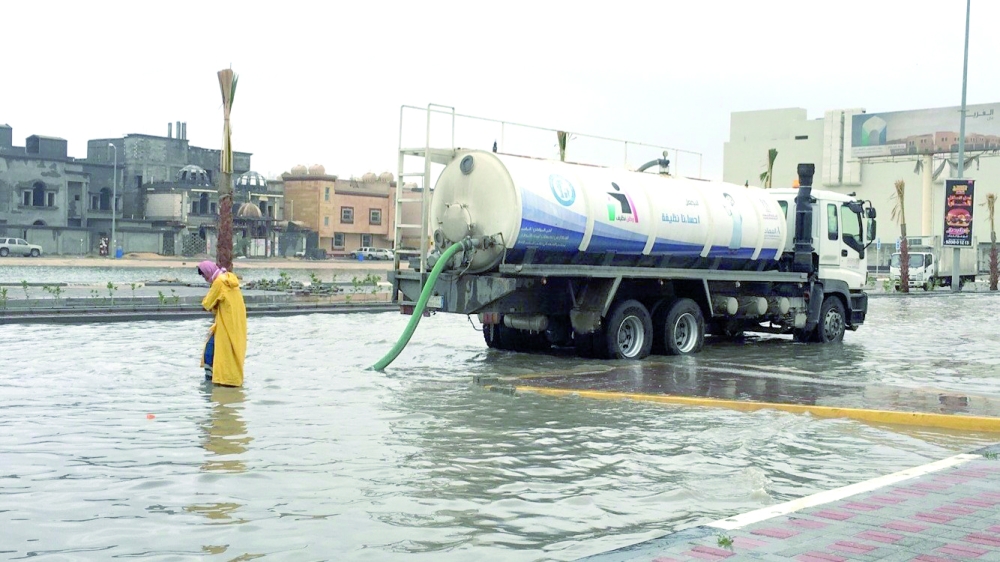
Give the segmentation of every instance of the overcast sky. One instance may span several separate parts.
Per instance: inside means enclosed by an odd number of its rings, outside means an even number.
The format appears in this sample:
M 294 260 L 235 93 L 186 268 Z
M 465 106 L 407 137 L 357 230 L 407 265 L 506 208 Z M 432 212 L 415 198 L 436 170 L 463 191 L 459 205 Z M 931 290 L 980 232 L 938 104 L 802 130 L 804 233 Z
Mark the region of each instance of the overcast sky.
M 6 2 L 3 8 L 3 60 L 0 84 L 0 120 L 13 126 L 16 145 L 32 133 L 68 138 L 71 156 L 85 157 L 87 139 L 135 133 L 165 135 L 167 122 L 186 121 L 191 143 L 213 149 L 221 144 L 221 100 L 216 72 L 231 65 L 240 78 L 233 113 L 234 149 L 253 153 L 253 167 L 262 174 L 278 174 L 298 164 L 322 163 L 328 172 L 344 176 L 396 170 L 400 105 L 447 104 L 461 113 L 681 148 L 702 153 L 704 177 L 721 178 L 723 143 L 729 138 L 729 112 L 803 106 L 814 119 L 830 108 L 863 107 L 872 112 L 960 105 L 965 0 L 732 0 L 703 0 L 632 2 L 547 1 L 463 2 L 408 1 L 258 2 L 185 1 L 135 2 L 34 2 Z M 972 0 L 968 103 L 1000 102 L 999 43 L 1000 1 Z

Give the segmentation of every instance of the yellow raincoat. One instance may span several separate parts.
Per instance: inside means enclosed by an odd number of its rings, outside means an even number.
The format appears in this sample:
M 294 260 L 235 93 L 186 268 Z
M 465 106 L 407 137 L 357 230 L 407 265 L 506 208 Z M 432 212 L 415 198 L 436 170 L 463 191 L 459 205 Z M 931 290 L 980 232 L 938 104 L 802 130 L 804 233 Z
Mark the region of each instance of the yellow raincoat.
M 215 313 L 215 321 L 209 332 L 215 335 L 214 358 L 212 368 L 212 383 L 238 387 L 243 385 L 244 365 L 247 343 L 247 317 L 245 305 L 236 275 L 230 272 L 225 272 L 217 276 L 202 303 L 204 309 Z M 205 366 L 203 358 L 201 366 Z

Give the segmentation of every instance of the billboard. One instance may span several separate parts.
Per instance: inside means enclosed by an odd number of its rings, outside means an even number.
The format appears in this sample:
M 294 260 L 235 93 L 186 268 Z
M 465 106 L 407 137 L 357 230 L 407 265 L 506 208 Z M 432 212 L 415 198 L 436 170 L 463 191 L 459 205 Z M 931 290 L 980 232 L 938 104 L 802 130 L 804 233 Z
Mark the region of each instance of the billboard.
M 954 153 L 958 151 L 961 107 L 953 107 L 894 112 L 857 114 L 852 116 L 851 153 L 856 158 L 925 154 Z M 966 151 L 1000 150 L 1000 104 L 983 104 L 966 106 Z
M 944 227 L 943 246 L 962 247 L 973 247 L 972 231 L 973 225 L 974 179 L 946 179 L 945 184 Z

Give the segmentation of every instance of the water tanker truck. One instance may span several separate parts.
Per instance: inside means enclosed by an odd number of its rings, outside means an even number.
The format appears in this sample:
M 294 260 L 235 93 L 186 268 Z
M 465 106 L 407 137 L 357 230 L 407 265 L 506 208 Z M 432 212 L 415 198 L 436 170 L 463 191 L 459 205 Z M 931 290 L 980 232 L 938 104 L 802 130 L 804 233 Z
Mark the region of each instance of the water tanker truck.
M 462 250 L 449 259 L 433 286 L 434 307 L 439 311 L 478 316 L 488 347 L 516 351 L 542 350 L 551 346 L 574 347 L 581 357 L 641 359 L 652 353 L 681 355 L 699 352 L 707 334 L 731 337 L 747 332 L 790 334 L 798 341 L 826 343 L 841 341 L 846 330 L 855 330 L 866 320 L 867 296 L 863 289 L 867 276 L 866 250 L 875 237 L 875 212 L 870 203 L 843 194 L 812 189 L 813 164 L 798 165 L 800 187 L 793 189 L 763 189 L 642 171 L 665 161 L 653 161 L 636 171 L 590 166 L 459 148 L 439 176 L 429 203 L 429 217 L 435 248 L 427 264 L 453 244 L 463 242 Z M 403 311 L 411 311 L 429 277 L 411 268 L 390 273 L 396 289 L 404 295 Z

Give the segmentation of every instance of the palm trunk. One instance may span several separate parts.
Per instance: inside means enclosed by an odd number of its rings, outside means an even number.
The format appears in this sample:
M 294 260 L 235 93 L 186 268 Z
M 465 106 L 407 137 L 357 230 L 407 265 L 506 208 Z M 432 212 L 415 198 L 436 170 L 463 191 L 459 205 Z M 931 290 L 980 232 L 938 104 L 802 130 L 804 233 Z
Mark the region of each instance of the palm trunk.
M 219 215 L 218 220 L 217 260 L 218 265 L 232 272 L 233 229 L 232 206 L 232 192 L 225 194 L 220 185 Z M 222 173 L 220 181 L 227 185 L 231 182 L 231 173 Z
M 906 226 L 904 221 L 901 225 L 901 237 L 902 237 L 900 249 L 900 291 L 904 293 L 909 293 L 909 260 L 908 243 L 906 233 Z
M 998 264 L 998 253 L 996 243 L 996 237 L 995 232 L 991 231 L 991 246 L 989 267 L 990 271 L 990 291 L 998 291 Z
M 218 76 L 223 100 L 224 119 L 223 142 L 221 153 L 220 169 L 221 173 L 218 187 L 219 199 L 218 235 L 217 254 L 216 261 L 220 266 L 232 271 L 233 236 L 232 198 L 233 153 L 231 143 L 231 133 L 230 116 L 238 78 L 230 68 L 218 72 Z

